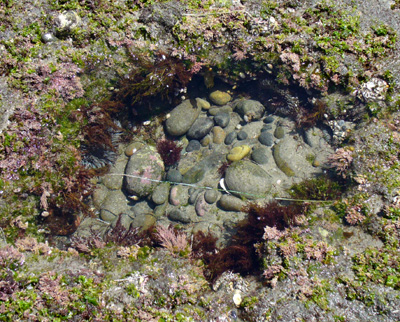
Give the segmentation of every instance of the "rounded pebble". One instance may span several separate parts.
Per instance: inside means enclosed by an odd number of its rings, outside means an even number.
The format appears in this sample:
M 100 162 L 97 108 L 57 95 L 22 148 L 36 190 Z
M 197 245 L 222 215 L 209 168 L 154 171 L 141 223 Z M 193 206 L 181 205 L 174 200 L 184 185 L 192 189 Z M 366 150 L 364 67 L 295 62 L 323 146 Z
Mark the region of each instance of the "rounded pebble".
M 242 146 L 238 146 L 232 149 L 227 156 L 228 161 L 238 161 L 244 158 L 251 150 L 251 148 L 247 145 L 240 145 Z
M 177 221 L 184 223 L 190 223 L 191 221 L 191 219 L 187 212 L 182 211 L 178 209 L 175 209 L 168 213 L 168 217 L 170 220 Z
M 231 99 L 231 95 L 225 92 L 223 92 L 218 90 L 213 92 L 210 95 L 210 99 L 214 104 L 222 106 L 229 102 Z
M 240 212 L 243 208 L 245 206 L 245 202 L 242 200 L 234 196 L 230 195 L 222 195 L 218 203 L 218 206 L 222 209 L 228 211 L 233 211 Z
M 284 129 L 282 126 L 277 126 L 274 132 L 274 136 L 278 139 L 282 139 L 283 138 L 285 134 Z
M 168 200 L 169 192 L 169 183 L 161 183 L 155 188 L 152 194 L 152 200 L 155 204 L 159 205 L 163 204 Z
M 166 121 L 165 126 L 166 132 L 170 135 L 175 136 L 179 136 L 184 134 L 190 129 L 192 125 L 200 114 L 201 108 L 197 106 L 193 106 L 190 100 L 185 100 L 180 104 L 173 109 L 170 113 L 170 117 Z
M 189 196 L 187 187 L 180 185 L 174 185 L 170 190 L 169 200 L 171 204 L 175 206 L 187 204 Z
M 267 131 L 272 129 L 272 125 L 268 124 L 266 126 L 265 124 L 261 130 L 261 132 Z
M 230 106 L 226 105 L 227 106 L 217 107 L 211 107 L 208 111 L 209 114 L 213 116 L 215 116 L 221 113 L 228 113 L 232 112 L 232 108 Z
M 228 125 L 230 121 L 230 117 L 229 113 L 226 113 L 225 112 L 217 114 L 214 118 L 215 123 L 219 126 L 223 128 L 224 128 Z
M 206 136 L 211 130 L 214 125 L 214 123 L 212 119 L 207 117 L 202 117 L 204 118 L 199 118 L 194 122 L 190 128 L 187 133 L 187 137 L 192 139 L 196 139 L 199 140 Z
M 240 131 L 237 135 L 237 139 L 240 140 L 244 140 L 248 138 L 248 136 L 247 132 L 246 132 L 242 130 L 243 131 Z
M 251 155 L 252 160 L 259 164 L 267 164 L 268 162 L 267 149 L 263 147 L 262 147 L 254 149 Z
M 135 153 L 141 148 L 145 145 L 144 144 L 140 142 L 133 142 L 126 147 L 125 151 L 125 155 L 129 157 L 133 155 Z
M 41 38 L 44 43 L 48 43 L 52 42 L 56 40 L 55 36 L 51 33 L 46 33 L 44 34 L 43 34 Z
M 225 144 L 228 145 L 232 144 L 237 137 L 237 133 L 235 132 L 230 132 L 230 133 L 226 135 L 226 137 L 224 141 Z
M 208 191 L 207 189 L 204 195 L 205 201 L 210 204 L 212 204 L 216 202 L 219 196 L 219 195 L 218 191 L 213 189 L 209 189 Z
M 213 143 L 218 144 L 219 144 L 223 143 L 226 137 L 226 133 L 225 132 L 221 127 L 217 126 L 216 125 L 213 129 Z
M 268 116 L 264 119 L 264 123 L 269 124 L 267 123 L 272 123 L 274 121 L 274 117 L 272 116 Z
M 258 139 L 261 144 L 268 146 L 272 146 L 274 142 L 274 139 L 272 134 L 266 131 L 263 132 L 262 131 Z
M 166 177 L 167 181 L 178 183 L 182 182 L 182 176 L 178 169 L 170 169 L 168 172 Z
M 189 188 L 189 201 L 188 199 L 189 204 L 194 205 L 196 201 L 202 190 L 200 189 L 191 188 L 190 190 Z
M 186 148 L 186 152 L 190 152 L 200 150 L 201 146 L 200 142 L 197 140 L 191 140 Z
M 211 139 L 209 135 L 208 135 L 204 137 L 200 142 L 203 147 L 204 147 L 208 146 L 211 142 Z
M 195 206 L 195 210 L 197 215 L 202 217 L 203 216 L 206 214 L 208 209 L 207 204 L 204 197 L 204 194 L 200 194 L 200 195 L 197 199 Z
M 196 98 L 196 100 L 198 107 L 199 107 L 205 110 L 208 110 L 211 106 L 209 102 L 205 100 L 200 98 Z

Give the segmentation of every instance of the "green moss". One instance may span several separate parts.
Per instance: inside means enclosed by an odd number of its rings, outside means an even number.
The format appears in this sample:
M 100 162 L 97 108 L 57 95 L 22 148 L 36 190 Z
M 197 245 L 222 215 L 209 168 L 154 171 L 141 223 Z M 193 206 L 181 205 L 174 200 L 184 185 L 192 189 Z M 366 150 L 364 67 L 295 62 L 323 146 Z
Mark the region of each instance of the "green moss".
M 397 290 L 400 289 L 400 257 L 396 249 L 391 247 L 387 247 L 384 249 L 379 249 L 369 248 L 364 252 L 353 257 L 353 270 L 360 282 L 371 281 L 391 287 Z
M 288 192 L 294 199 L 311 200 L 331 201 L 337 199 L 341 196 L 342 192 L 342 187 L 339 183 L 334 181 L 330 179 L 326 176 L 321 176 L 319 177 L 305 180 L 300 183 L 292 185 Z

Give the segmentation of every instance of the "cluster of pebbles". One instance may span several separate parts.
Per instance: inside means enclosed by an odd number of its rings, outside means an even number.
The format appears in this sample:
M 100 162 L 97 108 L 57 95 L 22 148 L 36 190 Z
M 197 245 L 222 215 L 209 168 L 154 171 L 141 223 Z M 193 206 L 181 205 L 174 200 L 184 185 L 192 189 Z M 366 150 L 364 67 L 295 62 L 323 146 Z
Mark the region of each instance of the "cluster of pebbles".
M 122 213 L 122 223 L 127 227 L 131 225 L 145 227 L 158 223 L 167 224 L 178 223 L 193 231 L 210 231 L 221 238 L 238 221 L 245 217 L 241 210 L 248 200 L 256 202 L 267 202 L 276 196 L 285 197 L 291 185 L 323 173 L 327 158 L 334 151 L 329 144 L 330 138 L 327 132 L 317 128 L 307 130 L 297 129 L 290 119 L 268 114 L 266 107 L 259 101 L 248 99 L 233 100 L 228 92 L 216 91 L 209 96 L 209 100 L 198 98 L 184 101 L 173 109 L 167 117 L 162 127 L 154 130 L 162 133 L 160 137 L 167 137 L 183 147 L 179 163 L 171 167 L 166 167 L 155 146 L 138 140 L 131 143 L 119 157 L 108 175 L 102 178 L 93 196 L 93 201 L 101 219 L 114 225 L 118 217 Z M 223 164 L 227 168 L 222 176 L 218 170 Z

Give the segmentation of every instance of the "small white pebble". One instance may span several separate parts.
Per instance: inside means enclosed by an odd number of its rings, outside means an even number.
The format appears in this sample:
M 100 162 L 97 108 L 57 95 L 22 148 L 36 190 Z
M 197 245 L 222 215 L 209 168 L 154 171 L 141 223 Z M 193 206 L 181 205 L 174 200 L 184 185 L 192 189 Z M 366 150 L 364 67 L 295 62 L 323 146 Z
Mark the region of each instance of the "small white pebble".
M 152 121 L 148 120 L 142 123 L 144 124 L 142 125 L 147 126 L 151 124 L 151 122 Z
M 242 125 L 238 124 L 236 127 L 237 130 L 240 130 L 242 127 Z
M 233 297 L 233 301 L 236 306 L 239 307 L 242 301 L 241 295 L 239 290 L 235 290 Z
M 280 185 L 281 184 L 281 180 L 279 180 L 281 179 L 277 180 L 277 184 Z
M 169 119 L 171 115 L 169 112 L 165 117 L 167 119 Z

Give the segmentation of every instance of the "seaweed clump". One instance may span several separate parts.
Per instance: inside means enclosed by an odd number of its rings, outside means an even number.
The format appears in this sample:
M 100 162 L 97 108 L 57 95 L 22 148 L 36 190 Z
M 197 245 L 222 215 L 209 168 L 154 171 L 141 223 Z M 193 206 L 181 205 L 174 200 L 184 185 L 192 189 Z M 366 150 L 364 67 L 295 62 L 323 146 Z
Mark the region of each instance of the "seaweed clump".
M 290 204 L 286 206 L 282 206 L 278 202 L 274 201 L 264 205 L 259 205 L 255 203 L 249 204 L 242 210 L 248 214 L 247 218 L 238 224 L 236 233 L 232 238 L 230 245 L 220 250 L 216 246 L 216 238 L 210 234 L 206 235 L 200 232 L 194 235 L 192 249 L 194 256 L 203 260 L 207 267 L 205 274 L 206 278 L 211 281 L 215 281 L 222 273 L 229 270 L 244 275 L 255 273 L 260 271 L 260 262 L 255 245 L 263 240 L 264 231 L 265 226 L 274 227 L 281 231 L 289 227 L 296 225 L 296 217 L 302 215 L 303 211 L 303 206 L 298 204 Z
M 291 115 L 295 122 L 297 128 L 306 130 L 311 128 L 315 126 L 323 120 L 324 116 L 327 112 L 328 109 L 326 103 L 319 99 L 316 99 L 313 104 L 312 108 L 306 108 L 300 105 L 295 105 L 291 110 Z
M 84 104 L 70 115 L 71 121 L 80 122 L 84 122 L 85 125 L 82 127 L 82 131 L 84 138 L 80 146 L 82 153 L 82 164 L 87 168 L 92 168 L 96 169 L 108 166 L 114 163 L 117 157 L 117 149 L 122 129 L 119 123 L 113 120 L 113 116 L 123 108 L 120 102 L 103 101 L 105 102 L 88 106 Z
M 151 56 L 142 52 L 131 52 L 132 63 L 134 67 L 131 73 L 120 82 L 120 87 L 117 96 L 117 100 L 124 102 L 131 108 L 130 112 L 133 116 L 144 117 L 159 112 L 160 103 L 160 99 L 166 101 L 171 104 L 175 102 L 178 97 L 178 95 L 185 92 L 188 84 L 192 78 L 193 72 L 188 68 L 183 60 L 169 53 L 162 51 L 158 51 Z
M 161 157 L 163 161 L 165 166 L 172 166 L 179 162 L 181 155 L 182 147 L 177 146 L 175 142 L 171 140 L 164 139 L 157 142 L 157 150 Z

